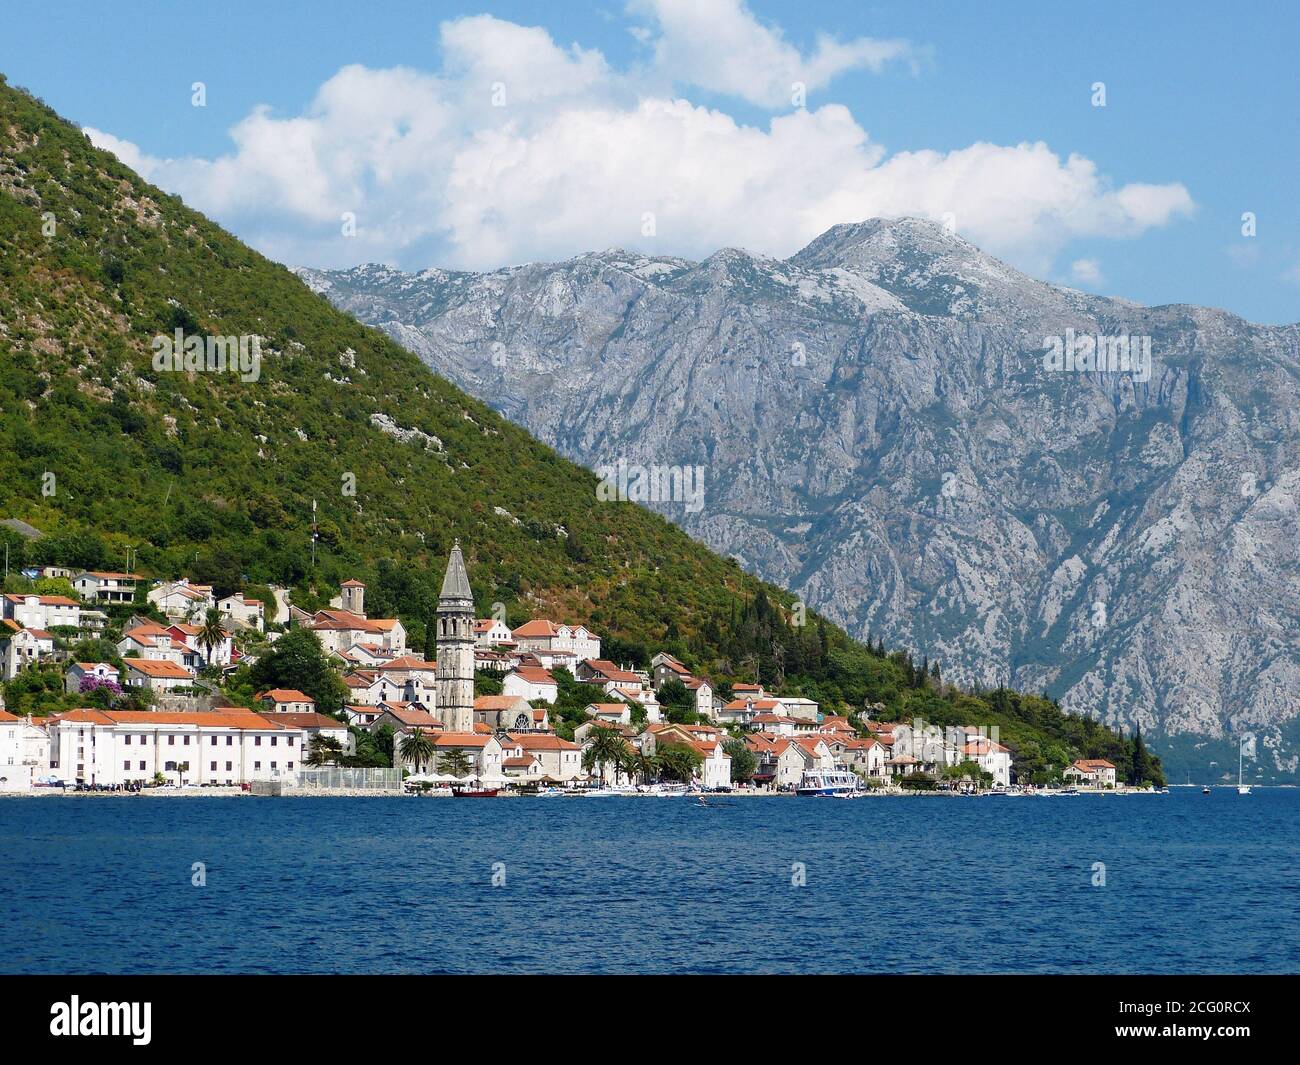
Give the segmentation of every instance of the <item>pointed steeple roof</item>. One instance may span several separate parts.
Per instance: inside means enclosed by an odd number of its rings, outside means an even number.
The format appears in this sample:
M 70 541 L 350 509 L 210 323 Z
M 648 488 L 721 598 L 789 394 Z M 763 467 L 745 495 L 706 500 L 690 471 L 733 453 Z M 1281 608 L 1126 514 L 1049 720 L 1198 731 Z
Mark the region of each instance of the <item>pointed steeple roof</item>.
M 440 595 L 440 600 L 457 599 L 472 600 L 472 594 L 458 538 L 451 551 Z

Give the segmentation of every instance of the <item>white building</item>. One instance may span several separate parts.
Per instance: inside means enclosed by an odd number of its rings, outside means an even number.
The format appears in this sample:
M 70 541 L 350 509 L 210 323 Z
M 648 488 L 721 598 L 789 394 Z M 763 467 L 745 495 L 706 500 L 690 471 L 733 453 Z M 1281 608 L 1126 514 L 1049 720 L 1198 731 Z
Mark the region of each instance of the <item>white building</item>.
M 75 710 L 52 718 L 49 725 L 51 770 L 66 781 L 113 785 L 152 781 L 157 773 L 174 783 L 236 785 L 256 781 L 294 781 L 304 755 L 301 731 L 243 708 L 209 712 L 174 712 Z
M 512 637 L 520 650 L 572 653 L 576 661 L 600 658 L 601 639 L 582 625 L 573 626 L 544 619 L 534 619 L 513 630 Z
M 556 781 L 568 781 L 576 779 L 582 775 L 582 748 L 577 744 L 551 734 L 531 733 L 510 733 L 500 740 L 503 752 L 503 761 L 507 759 L 514 760 L 511 770 L 522 775 L 531 775 L 530 768 L 522 759 L 532 759 L 538 766 L 540 771 L 537 775 L 548 777 Z
M 1007 787 L 1010 783 L 1012 757 L 1010 751 L 1002 745 L 984 737 L 980 737 L 967 744 L 961 751 L 962 759 L 975 762 L 984 771 L 992 774 L 994 786 Z
M 706 680 L 692 677 L 684 683 L 686 688 L 694 694 L 696 702 L 696 711 L 701 717 L 716 721 L 718 708 L 712 687 Z
M 30 790 L 36 777 L 43 775 L 48 771 L 49 757 L 49 739 L 44 729 L 33 723 L 31 717 L 20 718 L 0 708 L 0 792 L 24 792 Z
M 377 680 L 375 689 L 381 701 L 396 700 L 418 705 L 432 712 L 438 708 L 436 662 L 406 655 L 376 665 Z
M 225 597 L 217 602 L 217 607 L 232 624 L 241 627 L 264 632 L 265 624 L 265 607 L 262 601 L 255 599 L 246 599 L 242 592 Z
M 191 685 L 194 679 L 193 675 L 182 666 L 168 660 L 124 659 L 125 674 L 124 685 L 128 687 L 146 688 L 159 693 Z
M 186 649 L 180 637 L 164 627 L 151 622 L 145 622 L 127 630 L 117 644 L 118 652 L 124 656 L 133 655 L 141 659 L 157 661 L 169 661 L 179 666 L 184 664 Z
M 254 698 L 266 712 L 279 713 L 310 714 L 316 712 L 316 704 L 313 698 L 296 689 L 271 689 L 257 694 Z
M 780 712 L 795 719 L 808 722 L 817 722 L 820 717 L 820 711 L 819 704 L 813 700 L 800 697 L 786 697 L 778 696 L 774 699 L 782 708 Z
M 1117 767 L 1105 759 L 1083 759 L 1076 761 L 1064 771 L 1063 777 L 1081 785 L 1099 788 L 1115 788 L 1117 781 Z
M 530 702 L 539 700 L 554 704 L 558 697 L 558 686 L 556 680 L 547 670 L 537 667 L 521 666 L 508 673 L 503 680 L 503 694 L 520 697 Z
M 15 621 L 19 628 L 47 630 L 60 626 L 79 627 L 81 608 L 79 603 L 65 596 L 56 595 L 6 594 L 0 600 L 0 606 L 3 610 L 2 619 Z
M 476 619 L 474 625 L 476 647 L 486 650 L 501 646 L 514 647 L 514 640 L 511 630 L 503 621 L 496 619 Z
M 0 673 L 4 680 L 11 680 L 22 670 L 53 654 L 54 648 L 53 634 L 41 629 L 15 628 L 14 621 L 6 621 L 0 631 Z
M 630 726 L 632 722 L 631 713 L 631 704 L 620 702 L 588 704 L 584 709 L 591 719 L 607 724 Z
M 147 600 L 169 619 L 182 620 L 201 617 L 216 605 L 211 586 L 192 584 L 186 577 L 175 581 L 161 581 L 147 593 Z
M 101 571 L 82 571 L 70 582 L 84 601 L 99 604 L 129 604 L 133 602 L 137 585 L 142 578 L 131 574 Z

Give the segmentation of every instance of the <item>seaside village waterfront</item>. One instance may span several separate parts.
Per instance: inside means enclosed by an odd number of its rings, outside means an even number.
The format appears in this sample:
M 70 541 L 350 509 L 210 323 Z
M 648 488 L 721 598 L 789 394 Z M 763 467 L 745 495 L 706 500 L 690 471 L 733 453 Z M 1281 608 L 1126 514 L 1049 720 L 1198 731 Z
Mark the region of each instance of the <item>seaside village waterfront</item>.
M 436 659 L 412 652 L 401 620 L 368 616 L 362 582 L 346 580 L 329 607 L 309 612 L 293 606 L 281 588 L 264 600 L 237 594 L 215 599 L 211 588 L 185 579 L 155 581 L 127 572 L 85 572 L 49 567 L 26 574 L 34 582 L 66 581 L 75 594 L 4 594 L 0 658 L 6 683 L 54 677 L 74 707 L 43 715 L 0 709 L 0 794 L 25 795 L 125 792 L 141 794 L 404 794 L 461 797 L 733 794 L 856 797 L 873 794 L 1022 795 L 1069 791 L 1124 792 L 1113 763 L 1098 759 L 1075 761 L 1055 789 L 1023 787 L 1013 780 L 1012 752 L 979 723 L 946 727 L 827 713 L 813 700 L 738 681 L 719 688 L 662 651 L 642 670 L 602 658 L 601 636 L 584 626 L 537 617 L 511 629 L 503 620 L 478 618 L 459 541 L 450 552 L 431 633 Z M 342 687 L 341 709 L 326 714 L 309 693 L 288 686 L 257 690 L 247 705 L 231 705 L 219 681 L 257 662 L 252 648 L 296 666 L 321 684 Z M 106 643 L 107 608 L 144 604 L 149 611 L 131 614 L 114 643 Z M 115 646 L 113 661 L 75 660 L 66 647 Z M 558 706 L 582 707 L 559 721 Z

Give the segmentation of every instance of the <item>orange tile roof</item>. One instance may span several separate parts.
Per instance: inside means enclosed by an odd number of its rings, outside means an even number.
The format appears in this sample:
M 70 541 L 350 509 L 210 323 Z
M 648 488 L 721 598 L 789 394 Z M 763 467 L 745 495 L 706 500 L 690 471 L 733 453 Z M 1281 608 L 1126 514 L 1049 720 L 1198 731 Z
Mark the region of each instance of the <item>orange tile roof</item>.
M 125 659 L 124 663 L 128 669 L 138 672 L 155 679 L 193 679 L 192 674 L 172 661 L 167 660 Z
M 525 733 L 506 733 L 514 744 L 526 750 L 580 750 L 579 745 L 551 734 Z
M 408 655 L 381 663 L 376 666 L 379 671 L 394 670 L 404 670 L 431 671 L 436 669 L 437 661 L 428 661 Z
M 558 626 L 552 621 L 545 619 L 533 619 L 513 630 L 513 636 L 536 637 L 552 637 L 558 634 Z
M 520 703 L 526 703 L 522 696 L 498 695 L 477 696 L 474 701 L 474 710 L 486 712 L 508 710 L 518 707 Z
M 411 709 L 408 703 L 385 703 L 385 710 L 402 724 L 408 726 L 441 727 L 441 722 L 437 721 L 429 712 L 422 709 Z
M 555 679 L 549 671 L 541 667 L 527 666 L 518 666 L 513 672 L 527 682 L 537 684 L 555 684 Z
M 450 747 L 484 747 L 492 739 L 491 735 L 485 734 L 456 732 L 445 732 L 433 738 L 435 746 Z
M 298 690 L 294 689 L 272 689 L 257 694 L 255 698 L 259 700 L 270 699 L 275 702 L 308 702 L 315 703 L 313 698 Z

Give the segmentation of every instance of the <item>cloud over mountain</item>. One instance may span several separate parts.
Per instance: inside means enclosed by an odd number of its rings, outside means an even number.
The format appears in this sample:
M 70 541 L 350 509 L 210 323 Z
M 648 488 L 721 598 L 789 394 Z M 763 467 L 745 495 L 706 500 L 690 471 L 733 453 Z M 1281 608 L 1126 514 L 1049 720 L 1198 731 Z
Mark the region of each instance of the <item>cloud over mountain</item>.
M 415 267 L 433 263 L 474 269 L 567 255 L 612 244 L 695 257 L 727 244 L 784 257 L 835 223 L 872 215 L 949 218 L 961 233 L 1026 268 L 1046 273 L 1059 251 L 1074 238 L 1131 237 L 1190 213 L 1193 199 L 1182 183 L 1113 183 L 1088 159 L 1039 142 L 1001 145 L 980 142 L 958 150 L 888 152 L 846 107 L 834 102 L 791 103 L 795 82 L 815 94 L 852 69 L 910 76 L 924 50 L 904 41 L 821 38 L 805 53 L 735 1 L 637 0 L 628 13 L 645 58 L 617 70 L 600 51 L 557 43 L 547 31 L 480 14 L 443 23 L 435 69 L 344 67 L 325 82 L 303 113 L 285 117 L 259 106 L 231 128 L 232 150 L 216 158 L 157 158 L 106 131 L 86 129 L 93 141 L 281 260 L 331 267 L 371 259 Z M 736 101 L 739 114 L 767 111 L 758 121 L 690 99 L 700 91 Z M 355 216 L 355 236 L 342 235 Z

